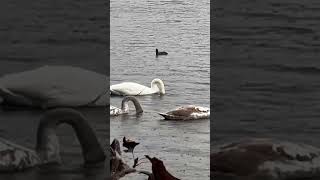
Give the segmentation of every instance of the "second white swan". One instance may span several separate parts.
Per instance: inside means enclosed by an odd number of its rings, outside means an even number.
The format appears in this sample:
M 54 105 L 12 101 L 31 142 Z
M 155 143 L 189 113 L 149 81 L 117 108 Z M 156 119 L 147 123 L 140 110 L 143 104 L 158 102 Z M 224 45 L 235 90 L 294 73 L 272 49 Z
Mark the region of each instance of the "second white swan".
M 102 148 L 98 141 L 93 129 L 92 129 L 84 116 L 79 112 L 72 109 L 61 108 L 48 111 L 41 119 L 38 127 L 37 134 L 36 146 L 35 150 L 26 148 L 0 137 L 0 173 L 5 172 L 15 172 L 34 167 L 39 165 L 53 163 L 61 163 L 60 148 L 58 137 L 56 131 L 60 124 L 69 124 L 74 130 L 77 136 L 81 146 L 85 165 L 94 165 L 99 164 L 104 161 L 106 157 Z
M 118 84 L 110 86 L 110 93 L 116 95 L 121 95 L 123 96 L 128 95 L 132 96 L 145 95 L 154 94 L 158 93 L 162 95 L 165 94 L 165 89 L 163 81 L 160 79 L 155 79 L 151 81 L 151 86 L 150 88 L 140 84 L 132 82 L 125 82 Z
M 140 103 L 139 102 L 136 98 L 131 96 L 129 96 L 125 97 L 122 101 L 122 103 L 121 108 L 116 108 L 118 107 L 112 106 L 110 104 L 110 116 L 114 116 L 122 114 L 126 114 L 129 113 L 129 107 L 128 102 L 131 101 L 132 101 L 135 107 L 137 115 L 138 114 L 143 112 L 143 110 Z

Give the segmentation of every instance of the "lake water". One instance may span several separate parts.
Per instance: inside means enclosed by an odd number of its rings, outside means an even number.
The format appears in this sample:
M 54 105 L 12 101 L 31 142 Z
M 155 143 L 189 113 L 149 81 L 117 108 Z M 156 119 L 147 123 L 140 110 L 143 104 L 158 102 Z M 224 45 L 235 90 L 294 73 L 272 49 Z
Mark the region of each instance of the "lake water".
M 209 179 L 210 125 L 209 119 L 188 122 L 164 121 L 156 112 L 165 112 L 182 105 L 192 104 L 209 107 L 210 101 L 210 13 L 210 2 L 206 0 L 194 1 L 188 0 L 182 1 L 128 0 L 112 1 L 110 5 L 111 9 L 110 14 L 110 47 L 111 60 L 110 85 L 122 82 L 136 82 L 148 86 L 155 77 L 163 80 L 167 93 L 163 96 L 154 95 L 137 97 L 145 111 L 142 116 L 136 117 L 133 112 L 126 116 L 115 117 L 110 119 L 111 139 L 116 138 L 121 139 L 124 135 L 140 142 L 135 151 L 135 156 L 141 158 L 146 154 L 157 157 L 162 160 L 170 172 L 177 177 L 185 180 L 204 179 Z M 122 97 L 116 97 L 112 96 L 110 100 L 112 106 L 121 107 Z M 168 56 L 155 56 L 155 48 L 168 52 Z M 125 159 L 129 164 L 133 163 L 132 154 L 124 154 Z M 137 180 L 143 176 L 131 175 L 124 179 Z M 151 171 L 149 164 L 144 164 L 139 168 Z
M 45 65 L 71 65 L 81 67 L 101 73 L 105 73 L 108 67 L 106 55 L 106 45 L 108 41 L 105 37 L 107 30 L 105 1 L 101 0 L 86 1 L 82 0 L 77 1 L 71 0 L 55 1 L 43 0 L 35 2 L 25 2 L 13 0 L 5 0 L 0 2 L 0 10 L 1 14 L 0 19 L 0 76 L 9 73 L 17 72 Z M 0 178 L 5 180 L 9 179 L 13 180 L 28 179 L 41 180 L 45 179 L 60 180 L 64 180 L 75 179 L 80 180 L 95 179 L 102 179 L 106 176 L 104 168 L 88 169 L 82 169 L 83 161 L 80 146 L 76 138 L 73 130 L 67 126 L 63 126 L 58 129 L 58 133 L 61 143 L 61 153 L 63 160 L 63 165 L 59 167 L 54 167 L 28 170 L 23 172 L 11 174 L 1 174 Z M 18 144 L 25 146 L 32 149 L 35 147 L 36 131 L 38 123 L 43 111 L 33 110 L 5 110 L 0 108 L 0 136 Z M 81 108 L 80 111 L 83 112 L 88 119 L 90 124 L 95 130 L 101 144 L 106 145 L 109 136 L 106 124 L 106 115 L 105 108 Z
M 320 85 L 319 80 L 320 67 L 319 54 L 319 47 L 320 28 L 318 20 L 320 13 L 320 3 L 314 0 L 308 1 L 278 1 L 274 0 L 264 1 L 234 0 L 217 4 L 214 11 L 217 18 L 214 22 L 214 59 L 215 75 L 212 80 L 215 84 L 214 94 L 215 116 L 212 148 L 218 143 L 245 137 L 268 137 L 289 140 L 295 142 L 303 142 L 319 146 L 320 142 L 319 103 L 319 89 Z

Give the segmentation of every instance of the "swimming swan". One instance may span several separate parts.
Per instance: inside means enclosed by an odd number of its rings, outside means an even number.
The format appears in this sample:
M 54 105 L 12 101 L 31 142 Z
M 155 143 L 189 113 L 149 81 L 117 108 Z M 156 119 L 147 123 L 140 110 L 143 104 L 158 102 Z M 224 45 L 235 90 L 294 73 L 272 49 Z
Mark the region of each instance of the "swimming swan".
M 235 141 L 225 144 L 215 146 L 210 155 L 210 159 L 211 165 L 210 170 L 212 175 L 213 175 L 218 179 L 268 179 L 272 180 L 301 179 L 317 179 L 320 175 L 320 149 L 313 146 L 300 143 L 295 143 L 270 139 L 244 139 L 239 141 Z
M 61 162 L 58 138 L 56 132 L 56 128 L 61 124 L 65 123 L 71 125 L 75 131 L 81 145 L 85 165 L 90 165 L 104 162 L 105 158 L 104 152 L 98 141 L 94 132 L 89 125 L 84 117 L 77 111 L 70 109 L 60 108 L 62 109 L 55 109 L 45 113 L 45 114 L 40 121 L 37 132 L 37 141 L 35 151 L 16 144 L 2 138 L 0 138 L 0 172 L 8 172 L 17 171 L 43 164 L 52 163 L 59 163 Z
M 110 93 L 116 95 L 121 95 L 123 96 L 128 95 L 132 96 L 143 95 L 155 94 L 158 93 L 162 95 L 165 94 L 165 90 L 163 81 L 159 79 L 153 79 L 151 83 L 151 88 L 147 87 L 146 86 L 131 82 L 125 82 L 118 84 L 110 86 Z
M 205 107 L 196 106 L 192 105 L 188 105 L 190 106 L 186 106 L 180 107 L 174 110 L 170 111 L 166 113 L 159 113 L 159 115 L 163 116 L 165 119 L 170 120 L 189 120 L 200 119 L 209 118 L 210 116 L 210 109 Z
M 133 102 L 136 110 L 136 114 L 142 113 L 143 111 L 143 110 L 139 102 L 136 98 L 131 96 L 126 96 L 128 97 L 123 98 L 122 102 L 121 109 L 110 105 L 110 116 L 114 116 L 122 114 L 126 114 L 129 113 L 129 107 L 128 102 L 131 101 Z
M 44 66 L 42 67 L 17 73 L 8 74 L 0 77 L 0 103 L 17 106 L 29 106 L 39 108 L 66 107 L 91 106 L 104 106 L 109 103 L 109 98 L 107 82 L 107 76 L 91 71 L 76 67 L 68 66 Z

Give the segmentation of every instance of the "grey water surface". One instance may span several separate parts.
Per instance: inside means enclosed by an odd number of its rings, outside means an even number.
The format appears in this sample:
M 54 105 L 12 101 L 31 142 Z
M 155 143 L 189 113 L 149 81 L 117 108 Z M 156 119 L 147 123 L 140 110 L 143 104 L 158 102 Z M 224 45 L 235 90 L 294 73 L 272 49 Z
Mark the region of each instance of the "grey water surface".
M 319 102 L 320 94 L 319 76 L 320 72 L 319 50 L 319 30 L 320 2 L 315 0 L 307 1 L 278 1 L 274 0 L 264 1 L 256 1 L 242 0 L 236 1 L 220 2 L 214 9 L 216 20 L 213 27 L 215 36 L 213 40 L 214 44 L 214 58 L 215 72 L 212 80 L 215 84 L 213 98 L 215 108 L 213 141 L 211 145 L 214 149 L 216 143 L 222 143 L 239 138 L 252 137 L 268 137 L 306 143 L 320 146 Z
M 84 68 L 104 74 L 107 70 L 108 64 L 106 52 L 106 45 L 108 41 L 105 37 L 107 32 L 106 13 L 107 10 L 105 1 L 99 0 L 88 1 L 82 0 L 67 0 L 49 1 L 50 0 L 32 1 L 5 0 L 0 2 L 0 76 L 7 74 L 28 70 L 41 66 L 48 65 L 70 65 Z M 0 174 L 0 180 L 15 180 L 26 179 L 41 180 L 45 179 L 60 180 L 76 179 L 89 180 L 104 179 L 106 170 L 102 168 L 83 168 L 83 162 L 80 145 L 73 130 L 67 126 L 62 126 L 58 128 L 58 134 L 61 144 L 61 152 L 63 164 L 59 166 L 36 168 L 16 173 Z M 0 107 L 0 136 L 16 143 L 32 149 L 35 147 L 36 136 L 36 132 L 39 120 L 44 111 L 40 110 L 23 109 L 9 109 Z M 79 109 L 88 119 L 89 123 L 95 131 L 100 142 L 104 146 L 108 142 L 109 136 L 107 122 L 107 114 L 104 108 L 81 108 Z
M 195 1 L 189 0 L 180 1 L 176 0 L 165 1 L 147 0 L 122 0 L 118 1 L 112 0 L 110 6 L 110 47 L 111 60 L 110 67 L 110 85 L 125 82 L 135 82 L 150 87 L 151 80 L 158 78 L 163 80 L 166 90 L 166 94 L 162 96 L 156 95 L 140 96 L 138 98 L 145 112 L 140 116 L 134 115 L 134 107 L 129 115 L 110 118 L 111 139 L 115 138 L 122 139 L 124 135 L 141 143 L 135 148 L 135 157 L 142 157 L 146 154 L 157 157 L 163 161 L 169 172 L 182 180 L 209 179 L 210 125 L 210 119 L 183 122 L 175 121 L 165 121 L 156 113 L 169 111 L 179 106 L 192 104 L 206 107 L 210 107 L 210 28 L 209 14 L 210 2 L 206 0 Z M 110 100 L 111 105 L 121 107 L 122 97 L 112 96 Z M 147 178 L 141 175 L 131 175 L 123 179 L 137 180 Z M 161 51 L 166 51 L 169 55 L 156 57 L 155 52 L 156 47 Z M 129 164 L 133 164 L 132 154 L 124 154 L 125 159 Z M 137 168 L 151 171 L 150 163 L 145 163 Z

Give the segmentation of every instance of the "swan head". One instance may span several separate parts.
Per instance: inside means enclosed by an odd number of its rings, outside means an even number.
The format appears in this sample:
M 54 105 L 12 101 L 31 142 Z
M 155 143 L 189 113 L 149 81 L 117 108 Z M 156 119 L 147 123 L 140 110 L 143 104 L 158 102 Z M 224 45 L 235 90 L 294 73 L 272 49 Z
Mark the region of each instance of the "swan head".
M 37 149 L 37 152 L 43 164 L 50 163 L 61 163 L 60 151 L 60 147 L 58 138 L 55 133 L 55 130 L 51 129 L 47 129 L 45 133 L 43 134 L 45 139 L 46 143 L 43 143 L 44 146 L 40 149 Z
M 160 94 L 163 95 L 165 94 L 165 89 L 164 84 L 162 80 L 157 78 L 157 79 L 152 80 L 151 84 L 151 88 L 154 89 L 158 89 Z

